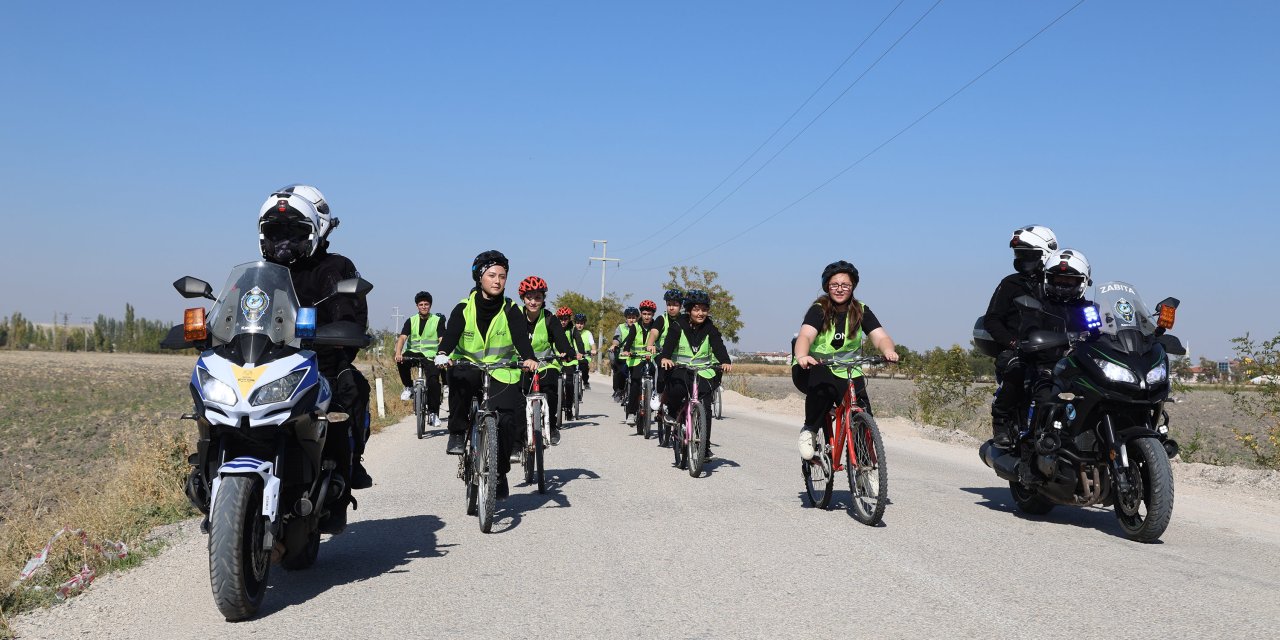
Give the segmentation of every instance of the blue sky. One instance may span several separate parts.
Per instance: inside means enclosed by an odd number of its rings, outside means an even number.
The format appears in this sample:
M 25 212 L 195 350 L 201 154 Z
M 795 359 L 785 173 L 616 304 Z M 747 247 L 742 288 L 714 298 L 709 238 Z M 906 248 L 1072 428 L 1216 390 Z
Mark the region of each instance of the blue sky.
M 219 3 L 11 4 L 0 27 L 0 214 L 9 238 L 1 255 L 0 314 L 121 316 L 127 300 L 145 317 L 179 319 L 184 303 L 168 284 L 181 275 L 198 275 L 219 286 L 231 265 L 256 258 L 255 214 L 270 190 L 297 181 L 322 188 L 342 223 L 331 240 L 377 287 L 370 298 L 372 326 L 389 329 L 393 305 L 408 313 L 414 291 L 430 289 L 443 312 L 467 290 L 471 257 L 492 247 L 510 255 L 515 279 L 536 272 L 560 290 L 599 294 L 599 266 L 587 267 L 594 239 L 609 239 L 609 253 L 625 261 L 608 272 L 608 290 L 656 300 L 668 266 L 688 263 L 719 272 L 746 319 L 740 349 L 782 349 L 814 296 L 822 266 L 841 257 L 863 272 L 859 293 L 898 341 L 913 348 L 963 343 L 999 279 L 1011 270 L 1008 234 L 1023 223 L 1045 223 L 1092 259 L 1096 282 L 1120 278 L 1136 285 L 1150 304 L 1170 294 L 1183 300 L 1177 330 L 1197 356 L 1228 356 L 1231 336 L 1280 332 L 1280 304 L 1274 295 L 1280 157 L 1278 4 L 1267 2 L 1085 2 L 923 120 L 910 125 L 1076 4 L 1073 0 L 959 2 L 878 0 L 866 2 Z M 713 190 L 813 94 L 813 99 L 739 172 Z

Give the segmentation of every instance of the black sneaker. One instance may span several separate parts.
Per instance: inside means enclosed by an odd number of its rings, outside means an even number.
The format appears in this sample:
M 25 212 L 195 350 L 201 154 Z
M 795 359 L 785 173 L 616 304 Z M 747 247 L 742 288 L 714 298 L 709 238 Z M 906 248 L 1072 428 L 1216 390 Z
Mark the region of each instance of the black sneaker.
M 373 481 L 371 477 L 363 466 L 360 461 L 356 461 L 351 471 L 351 488 L 354 490 L 365 489 L 369 488 L 373 485 Z
M 551 433 L 550 440 L 551 445 L 557 445 L 560 440 L 560 428 L 552 428 L 550 432 Z
M 446 452 L 450 455 L 464 455 L 464 447 L 465 435 L 462 433 L 456 433 L 450 432 L 447 444 Z
M 498 483 L 496 490 L 496 499 L 504 499 L 509 497 L 509 488 L 506 474 L 499 474 Z
M 993 426 L 993 445 L 998 448 L 1005 449 L 1012 447 L 1012 430 L 1007 424 L 997 424 Z
M 342 533 L 345 529 L 347 522 L 347 505 L 345 502 L 340 505 L 336 505 L 330 509 L 329 514 L 320 520 L 318 524 L 318 529 L 320 533 L 335 535 Z

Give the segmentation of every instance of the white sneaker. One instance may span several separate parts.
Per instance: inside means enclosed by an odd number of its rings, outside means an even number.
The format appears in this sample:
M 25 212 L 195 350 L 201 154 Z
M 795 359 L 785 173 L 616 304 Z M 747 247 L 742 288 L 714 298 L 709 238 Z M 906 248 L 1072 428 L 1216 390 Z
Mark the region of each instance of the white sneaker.
M 428 418 L 428 425 L 434 428 L 439 426 L 439 419 L 436 413 L 429 413 Z
M 659 410 L 661 406 L 660 398 L 656 394 L 650 398 L 650 409 L 655 412 Z
M 816 452 L 815 450 L 814 433 L 806 429 L 802 429 L 798 441 L 798 447 L 802 460 L 809 460 L 813 458 Z
M 401 401 L 406 401 L 410 399 L 412 395 L 412 390 L 406 386 L 400 396 Z

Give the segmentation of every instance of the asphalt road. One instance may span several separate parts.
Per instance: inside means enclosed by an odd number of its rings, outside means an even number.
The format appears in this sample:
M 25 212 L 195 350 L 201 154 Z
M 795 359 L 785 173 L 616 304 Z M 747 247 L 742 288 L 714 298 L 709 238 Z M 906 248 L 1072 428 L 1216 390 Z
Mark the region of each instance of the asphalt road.
M 712 432 L 716 455 L 706 476 L 695 479 L 673 467 L 670 452 L 634 435 L 600 385 L 586 396 L 583 420 L 566 428 L 562 442 L 547 453 L 551 487 L 545 496 L 517 483 L 500 507 L 493 533 L 483 534 L 464 512 L 463 488 L 440 436 L 419 441 L 406 421 L 373 438 L 366 457 L 377 484 L 361 493 L 348 532 L 323 542 L 316 567 L 293 574 L 275 566 L 263 611 L 254 621 L 224 623 L 210 596 L 206 539 L 191 521 L 181 526 L 169 549 L 136 570 L 107 576 L 67 604 L 13 620 L 19 638 L 123 638 L 378 637 L 647 638 L 852 636 L 857 637 L 1276 637 L 1280 615 L 1280 501 L 1235 495 L 1230 490 L 1178 485 L 1173 521 L 1161 543 L 1145 545 L 1125 540 L 1110 510 L 1060 507 L 1044 518 L 1016 515 L 1006 488 L 969 448 L 922 439 L 901 419 L 884 420 L 892 501 L 881 527 L 862 526 L 847 514 L 848 487 L 837 481 L 836 507 L 828 512 L 805 507 L 795 445 L 796 417 L 736 412 L 731 399 Z

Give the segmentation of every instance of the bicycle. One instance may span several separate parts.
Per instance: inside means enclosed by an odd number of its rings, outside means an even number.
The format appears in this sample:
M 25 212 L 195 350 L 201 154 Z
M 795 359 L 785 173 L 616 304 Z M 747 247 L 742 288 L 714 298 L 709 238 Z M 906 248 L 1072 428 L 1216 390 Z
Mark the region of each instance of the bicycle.
M 581 376 L 576 366 L 563 368 L 559 382 L 560 386 L 558 398 L 559 405 L 558 410 L 563 412 L 563 422 L 567 422 L 578 418 L 582 390 L 581 385 Z M 572 402 L 566 402 L 564 396 L 565 391 L 572 388 L 574 393 Z
M 673 369 L 685 369 L 691 372 L 692 378 L 689 397 L 678 413 L 683 413 L 683 429 L 680 423 L 668 424 L 668 438 L 671 444 L 676 467 L 688 470 L 690 476 L 695 478 L 699 476 L 705 460 L 704 455 L 708 437 L 708 427 L 704 407 L 698 396 L 698 372 L 719 369 L 719 365 L 696 366 L 685 364 L 675 364 Z M 668 387 L 672 382 L 670 373 L 667 380 Z M 663 421 L 669 420 L 663 415 Z
M 813 458 L 801 462 L 807 497 L 813 507 L 829 509 L 833 490 L 835 472 L 845 471 L 849 481 L 852 499 L 853 517 L 863 524 L 872 525 L 879 523 L 888 502 L 887 489 L 887 461 L 881 435 L 873 417 L 857 404 L 853 371 L 865 364 L 882 364 L 886 360 L 880 356 L 869 356 L 846 362 L 823 360 L 814 366 L 829 366 L 836 370 L 844 370 L 849 376 L 846 390 L 839 404 L 826 414 L 822 432 L 823 436 Z
M 422 439 L 426 437 L 427 415 L 426 406 L 427 386 L 424 365 L 431 360 L 417 357 L 404 357 L 404 362 L 409 363 L 416 371 L 411 393 L 412 401 L 416 420 L 417 438 Z
M 466 514 L 478 516 L 480 530 L 485 533 L 491 532 L 496 504 L 496 494 L 498 478 L 498 416 L 496 411 L 487 408 L 489 402 L 490 372 L 502 369 L 518 369 L 514 363 L 506 362 L 492 364 L 465 362 L 465 366 L 471 366 L 481 370 L 482 391 L 480 400 L 472 399 L 469 410 L 471 427 L 466 434 L 464 444 L 464 455 L 460 456 L 458 474 L 466 486 Z M 455 366 L 464 366 L 462 361 L 455 361 Z
M 635 355 L 641 359 L 644 370 L 642 374 L 640 395 L 638 403 L 635 426 L 637 435 L 643 435 L 646 440 L 650 438 L 649 428 L 653 412 L 649 405 L 654 393 L 656 364 L 653 362 L 654 354 L 647 352 L 642 352 Z
M 722 395 L 723 383 L 717 386 L 713 392 L 711 402 L 712 412 L 714 419 L 719 420 L 723 419 L 723 397 Z
M 545 494 L 544 448 L 550 440 L 549 427 L 550 423 L 546 411 L 547 395 L 540 390 L 540 374 L 535 371 L 532 375 L 530 391 L 526 396 L 526 405 L 525 409 L 526 423 L 523 441 L 520 448 L 520 458 L 526 484 L 532 484 L 536 478 L 538 494 Z M 553 406 L 553 411 L 559 410 Z

